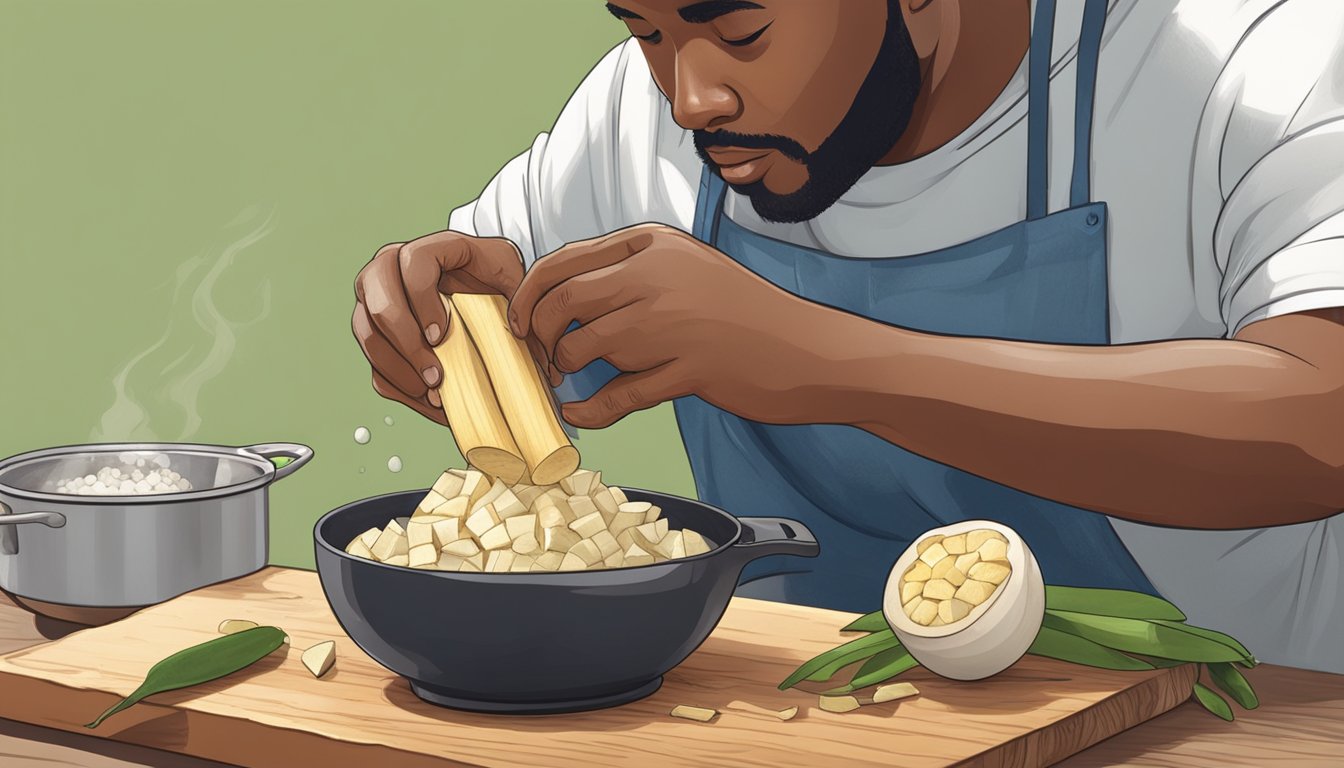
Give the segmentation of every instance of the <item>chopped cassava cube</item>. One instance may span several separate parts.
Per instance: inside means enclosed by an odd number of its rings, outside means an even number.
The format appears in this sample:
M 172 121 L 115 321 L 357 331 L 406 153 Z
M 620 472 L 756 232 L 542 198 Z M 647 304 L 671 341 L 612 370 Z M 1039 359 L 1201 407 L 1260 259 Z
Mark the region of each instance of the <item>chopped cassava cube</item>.
M 689 529 L 682 529 L 682 536 L 685 552 L 685 556 L 689 557 L 701 554 L 708 553 L 712 548 L 709 543 L 701 534 Z
M 412 515 L 414 517 L 424 515 L 432 514 L 435 509 L 446 502 L 447 498 L 441 495 L 435 491 L 431 490 L 427 494 L 421 501 Z
M 433 543 L 441 550 L 445 545 L 463 538 L 463 527 L 461 518 L 450 518 L 432 523 Z
M 432 490 L 445 499 L 451 499 L 458 496 L 463 488 L 465 478 L 465 474 L 460 475 L 451 471 L 445 471 L 433 485 Z
M 498 524 L 499 520 L 493 513 L 493 508 L 486 504 L 474 512 L 466 518 L 466 526 L 473 536 L 479 538 Z
M 591 541 L 596 545 L 601 555 L 604 559 L 609 558 L 612 554 L 621 552 L 621 548 L 613 535 L 608 530 L 601 530 L 591 537 Z
M 587 566 L 591 566 L 601 562 L 603 558 L 601 552 L 595 543 L 590 539 L 584 539 L 569 550 L 568 554 L 573 554 L 581 558 Z
M 458 518 L 466 517 L 468 509 L 468 498 L 459 496 L 448 500 L 434 510 L 434 515 Z
M 598 532 L 606 530 L 606 527 L 600 512 L 596 510 L 577 519 L 568 526 L 583 538 L 590 538 Z
M 431 523 L 425 522 L 421 519 L 413 519 L 407 526 L 407 535 L 408 547 L 412 549 L 418 546 L 425 545 L 432 545 L 433 541 L 433 529 Z
M 462 538 L 448 543 L 441 548 L 442 552 L 455 555 L 462 557 L 470 557 L 481 551 L 480 545 L 474 540 L 470 538 Z
M 551 527 L 543 529 L 543 546 L 546 551 L 557 552 L 562 554 L 568 551 L 583 538 L 580 535 L 567 527 Z
M 480 547 L 485 550 L 491 550 L 507 548 L 511 547 L 512 541 L 504 524 L 500 523 L 486 532 L 485 534 L 479 537 Z
M 369 547 L 364 542 L 362 538 L 356 538 L 348 545 L 345 551 L 349 554 L 366 559 L 375 559 Z
M 408 543 L 403 532 L 399 530 L 400 526 L 393 521 L 386 528 L 372 547 L 371 552 L 375 559 L 386 562 L 393 557 L 405 555 L 408 551 Z

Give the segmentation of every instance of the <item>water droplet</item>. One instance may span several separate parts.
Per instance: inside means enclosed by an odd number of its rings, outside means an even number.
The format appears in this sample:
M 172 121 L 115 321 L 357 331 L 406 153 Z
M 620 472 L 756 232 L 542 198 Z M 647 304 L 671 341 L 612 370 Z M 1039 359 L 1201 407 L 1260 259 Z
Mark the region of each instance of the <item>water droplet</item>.
M 362 474 L 366 471 L 365 467 L 361 466 L 358 471 Z
M 392 416 L 385 416 L 383 421 L 386 425 L 391 426 L 395 423 Z
M 394 455 L 389 458 L 387 464 L 389 471 L 396 473 L 401 471 L 404 466 L 400 457 Z
M 354 441 L 360 444 L 367 444 L 371 438 L 371 433 L 366 427 L 360 426 L 354 432 Z

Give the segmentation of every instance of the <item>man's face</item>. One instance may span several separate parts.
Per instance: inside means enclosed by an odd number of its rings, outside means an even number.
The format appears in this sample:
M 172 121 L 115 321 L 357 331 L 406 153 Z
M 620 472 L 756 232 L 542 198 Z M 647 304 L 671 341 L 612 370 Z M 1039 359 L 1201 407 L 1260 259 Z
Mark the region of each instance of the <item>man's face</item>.
M 907 125 L 920 85 L 919 62 L 896 0 L 612 0 L 607 6 L 639 40 L 658 86 L 671 102 L 675 122 L 693 132 L 696 148 L 703 160 L 736 190 L 748 196 L 760 216 L 771 221 L 798 222 L 814 218 L 832 205 L 897 142 Z

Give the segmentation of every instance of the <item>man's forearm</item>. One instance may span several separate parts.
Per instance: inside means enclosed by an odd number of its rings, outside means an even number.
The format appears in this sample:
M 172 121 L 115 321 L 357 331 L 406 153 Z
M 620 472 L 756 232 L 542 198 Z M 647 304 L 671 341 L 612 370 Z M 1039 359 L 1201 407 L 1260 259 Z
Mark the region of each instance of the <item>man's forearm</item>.
M 862 321 L 863 328 L 825 352 L 824 382 L 814 389 L 822 421 L 855 425 L 916 453 L 1033 494 L 1142 522 L 1209 528 L 1255 527 L 1317 519 L 1344 508 L 1344 406 L 1338 377 L 1288 353 L 1260 344 L 1227 340 L 1187 340 L 1114 347 L 1067 346 L 928 335 Z

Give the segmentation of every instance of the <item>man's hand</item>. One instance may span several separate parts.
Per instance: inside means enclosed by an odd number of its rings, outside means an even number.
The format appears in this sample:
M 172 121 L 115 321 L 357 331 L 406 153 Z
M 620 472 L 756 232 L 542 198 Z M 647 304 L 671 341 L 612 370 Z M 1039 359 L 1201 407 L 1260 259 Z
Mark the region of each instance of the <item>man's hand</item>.
M 587 401 L 564 405 L 565 420 L 581 428 L 606 427 L 628 414 L 684 395 L 697 395 L 723 409 L 759 421 L 795 423 L 806 417 L 797 407 L 822 362 L 817 353 L 857 318 L 801 299 L 759 277 L 721 253 L 677 229 L 642 224 L 589 241 L 570 244 L 537 261 L 523 280 L 510 303 L 510 322 L 516 336 L 537 338 L 546 356 L 562 371 L 574 373 L 600 357 L 624 372 Z M 565 333 L 573 321 L 582 326 Z
M 445 376 L 432 349 L 446 337 L 449 322 L 439 294 L 456 292 L 514 294 L 524 274 L 520 253 L 511 241 L 501 238 L 477 238 L 445 230 L 404 243 L 393 243 L 382 247 L 358 275 L 355 284 L 356 301 L 351 327 L 373 370 L 373 387 L 380 395 L 405 404 L 435 422 L 447 424 L 437 389 Z

